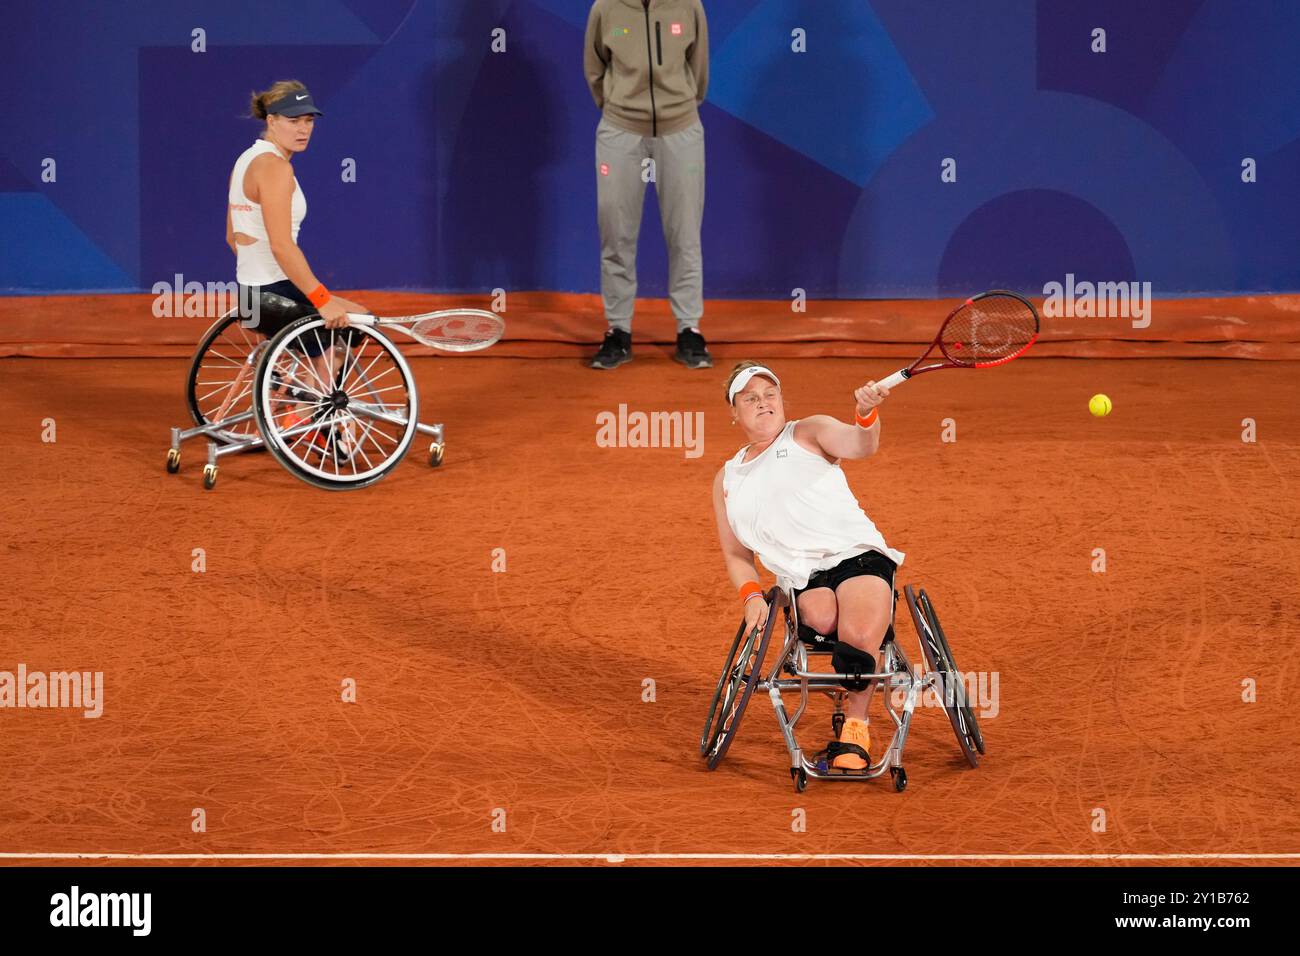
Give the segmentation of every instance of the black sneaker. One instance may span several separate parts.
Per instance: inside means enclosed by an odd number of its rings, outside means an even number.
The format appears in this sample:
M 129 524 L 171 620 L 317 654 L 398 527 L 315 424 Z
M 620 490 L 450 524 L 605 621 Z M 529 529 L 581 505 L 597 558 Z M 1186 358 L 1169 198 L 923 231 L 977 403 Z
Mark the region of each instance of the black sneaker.
M 631 333 L 620 329 L 612 328 L 606 332 L 604 340 L 600 349 L 591 363 L 591 368 L 602 369 L 613 369 L 632 360 L 631 343 Z
M 712 359 L 707 349 L 705 340 L 697 328 L 690 328 L 677 333 L 677 348 L 673 359 L 691 368 L 712 368 Z

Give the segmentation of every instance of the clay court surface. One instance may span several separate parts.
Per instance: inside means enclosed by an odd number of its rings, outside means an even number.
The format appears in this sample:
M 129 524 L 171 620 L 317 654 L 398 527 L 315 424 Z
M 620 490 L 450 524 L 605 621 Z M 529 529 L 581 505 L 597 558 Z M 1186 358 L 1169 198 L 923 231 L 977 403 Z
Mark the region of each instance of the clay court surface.
M 697 755 L 704 711 L 740 610 L 717 549 L 709 498 L 712 474 L 740 443 L 719 392 L 730 357 L 710 372 L 688 372 L 650 345 L 616 373 L 592 373 L 573 358 L 415 358 L 424 420 L 447 423 L 447 463 L 431 471 L 414 452 L 389 478 L 368 490 L 334 495 L 299 483 L 264 453 L 223 460 L 216 490 L 200 489 L 201 444 L 190 444 L 179 476 L 163 472 L 169 425 L 185 424 L 184 359 L 9 359 L 2 361 L 4 473 L 0 669 L 104 671 L 104 716 L 27 708 L 0 713 L 0 850 L 6 853 L 399 854 L 1263 854 L 1300 852 L 1295 711 L 1300 617 L 1300 416 L 1295 361 L 1028 359 L 994 372 L 933 374 L 902 387 L 882 406 L 883 449 L 870 461 L 845 463 L 851 485 L 890 543 L 908 554 L 899 579 L 929 589 L 963 669 L 999 674 L 997 713 L 982 720 L 989 752 L 979 769 L 966 769 L 942 710 L 918 709 L 905 757 L 911 786 L 817 784 L 796 795 L 768 701 L 753 700 L 735 746 L 715 773 Z M 851 413 L 850 389 L 897 368 L 897 359 L 772 359 L 784 382 L 788 414 Z M 703 456 L 679 449 L 598 448 L 597 414 L 634 410 L 705 412 Z M 1086 400 L 1099 391 L 1115 400 L 1108 420 L 1090 418 Z M 913 662 L 921 655 L 900 603 L 900 638 Z M 807 718 L 805 743 L 824 744 L 829 722 Z M 1258 443 L 1240 440 L 1245 417 L 1258 422 Z M 957 442 L 940 442 L 942 419 L 956 420 Z M 358 702 L 340 701 L 343 679 L 356 679 Z M 206 809 L 207 833 L 191 832 L 193 809 Z M 493 808 L 506 809 L 507 832 L 491 832 Z M 1105 548 L 1107 572 L 1092 573 L 1093 548 Z M 57 422 L 57 442 L 40 441 L 44 418 Z M 1242 702 L 1243 679 L 1256 681 L 1258 701 Z M 802 807 L 808 830 L 791 832 L 792 810 Z M 206 572 L 191 571 L 194 548 L 205 550 Z M 655 680 L 656 702 L 642 702 L 643 679 Z M 1094 808 L 1106 811 L 1106 832 L 1093 832 Z M 498 547 L 508 570 L 491 570 Z

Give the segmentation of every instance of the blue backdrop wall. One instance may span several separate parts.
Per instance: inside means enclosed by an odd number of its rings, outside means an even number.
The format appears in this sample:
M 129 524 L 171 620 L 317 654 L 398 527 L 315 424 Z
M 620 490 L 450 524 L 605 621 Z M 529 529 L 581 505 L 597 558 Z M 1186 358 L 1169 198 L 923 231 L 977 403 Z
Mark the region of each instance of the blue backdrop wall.
M 932 296 L 1001 285 L 1033 292 L 1071 272 L 1081 279 L 1152 281 L 1156 294 L 1300 290 L 1300 2 L 1279 0 L 704 0 L 712 31 L 713 81 L 702 114 L 707 136 L 706 291 L 709 296 L 786 297 L 798 286 L 814 297 Z M 225 187 L 232 162 L 259 132 L 245 113 L 249 91 L 284 77 L 306 81 L 326 115 L 296 169 L 311 206 L 300 241 L 319 276 L 339 287 L 478 292 L 494 288 L 596 291 L 598 286 L 593 137 L 598 117 L 581 73 L 581 50 L 588 0 L 247 0 L 93 3 L 8 1 L 1 53 L 0 290 L 146 290 L 159 280 L 228 281 L 234 265 L 224 241 Z M 664 295 L 666 259 L 652 196 L 641 235 L 642 294 Z M 492 30 L 505 29 L 506 52 L 491 52 Z M 791 51 L 795 29 L 806 31 L 807 53 Z M 942 163 L 955 159 L 956 182 L 941 181 Z M 1093 52 L 1095 28 L 1106 30 L 1106 52 Z M 342 163 L 355 159 L 356 182 L 343 182 Z M 194 29 L 205 31 L 206 52 L 192 51 Z M 1244 161 L 1254 160 L 1255 182 L 1242 181 Z

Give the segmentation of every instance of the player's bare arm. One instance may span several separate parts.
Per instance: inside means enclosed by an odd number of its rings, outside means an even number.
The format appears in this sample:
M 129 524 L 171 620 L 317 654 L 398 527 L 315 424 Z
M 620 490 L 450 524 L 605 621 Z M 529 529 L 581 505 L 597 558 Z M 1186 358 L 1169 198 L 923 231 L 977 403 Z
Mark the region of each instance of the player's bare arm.
M 724 491 L 724 469 L 719 469 L 713 484 L 713 502 L 719 540 L 729 578 L 733 586 L 738 590 L 750 582 L 757 583 L 759 579 L 753 552 L 742 544 L 736 537 L 727 521 Z M 756 597 L 745 601 L 746 622 L 749 628 L 760 627 L 765 623 L 767 614 L 767 603 Z
M 322 285 L 310 268 L 305 256 L 293 238 L 291 226 L 291 206 L 295 183 L 291 162 L 277 156 L 263 155 L 254 160 L 249 169 L 248 178 L 250 182 L 249 197 L 260 203 L 272 254 L 288 279 L 301 290 L 308 291 Z M 350 308 L 356 305 L 333 296 L 318 310 L 330 328 L 341 328 L 347 324 L 347 311 L 364 311 L 359 308 Z

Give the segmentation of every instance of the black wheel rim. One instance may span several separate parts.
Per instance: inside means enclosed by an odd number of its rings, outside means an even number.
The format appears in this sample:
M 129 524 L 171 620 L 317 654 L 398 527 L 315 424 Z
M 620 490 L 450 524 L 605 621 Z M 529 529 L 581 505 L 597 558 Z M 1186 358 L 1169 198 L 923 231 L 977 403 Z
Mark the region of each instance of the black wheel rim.
M 938 626 L 938 620 L 924 588 L 915 593 L 911 585 L 906 585 L 905 595 L 928 667 L 938 676 L 941 701 L 963 754 L 971 767 L 978 767 L 979 751 L 969 728 L 975 727 L 973 714 L 967 705 L 960 673 L 954 667 Z
M 716 737 L 715 717 L 718 713 L 719 707 L 727 681 L 728 676 L 733 668 L 740 645 L 745 633 L 745 623 L 743 618 L 724 662 L 723 668 L 717 682 L 700 742 L 700 752 L 702 757 L 707 754 L 710 745 Z
M 745 624 L 741 622 L 738 644 L 740 649 L 738 655 L 733 649 L 720 680 L 720 702 L 716 691 L 714 706 L 711 710 L 705 732 L 707 741 L 703 751 L 709 769 L 714 769 L 722 760 L 734 740 L 749 700 L 756 686 L 762 680 L 762 666 L 780 608 L 778 597 L 781 592 L 774 588 L 768 594 L 769 612 L 764 627 L 745 634 Z
M 964 730 L 973 745 L 980 754 L 985 754 L 985 744 L 975 715 L 959 677 L 958 682 L 961 688 L 961 712 L 964 722 Z M 950 645 L 947 640 L 946 635 L 929 598 L 925 594 L 925 601 L 931 620 L 949 666 L 953 673 L 959 675 L 963 673 L 957 665 Z

